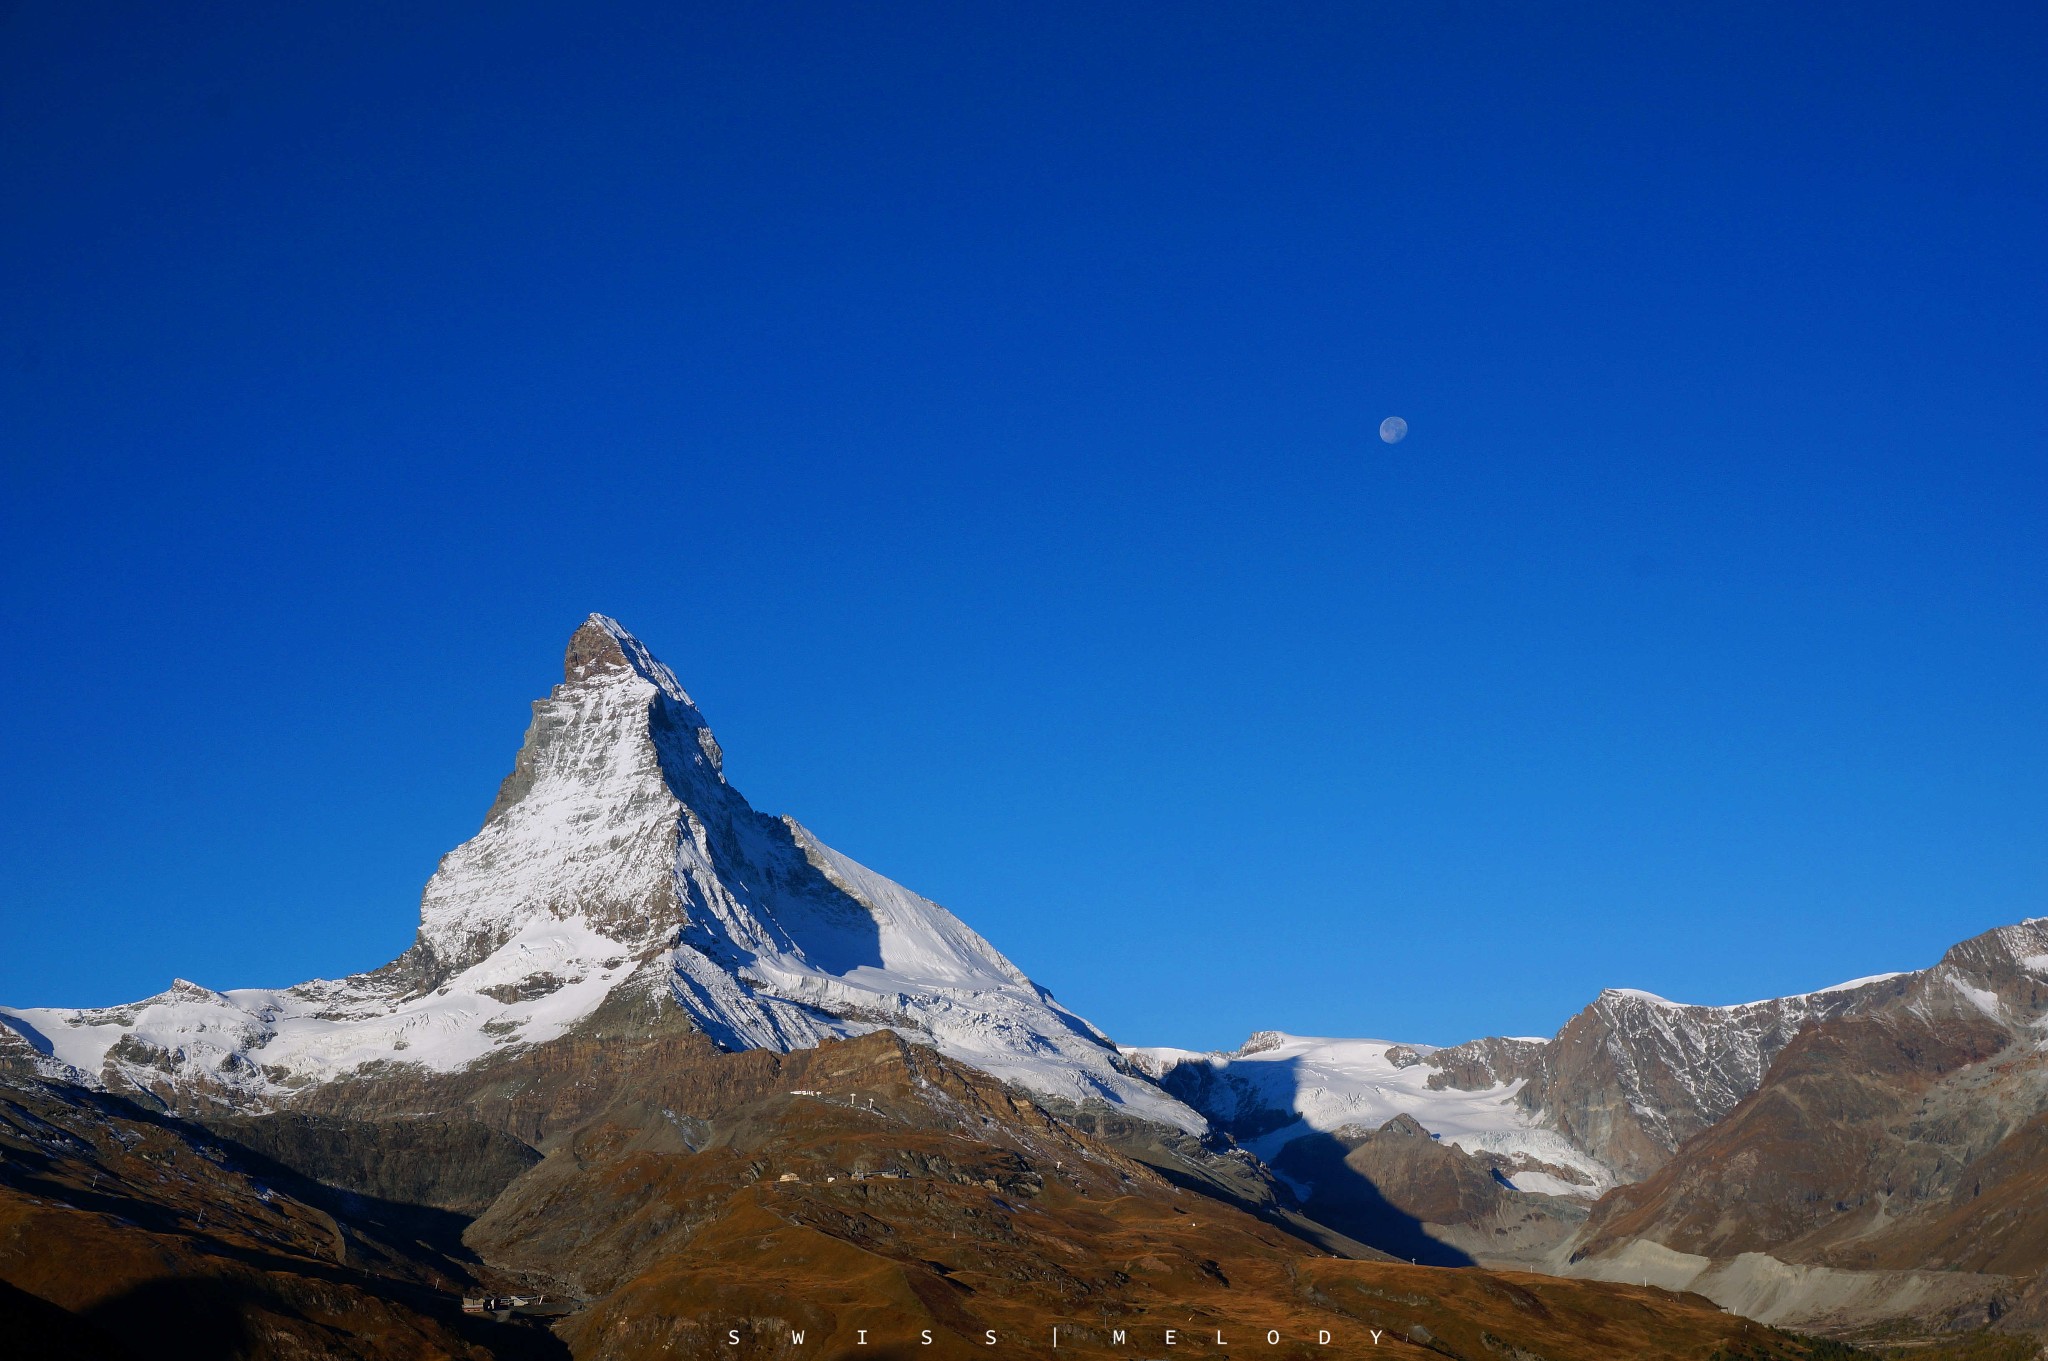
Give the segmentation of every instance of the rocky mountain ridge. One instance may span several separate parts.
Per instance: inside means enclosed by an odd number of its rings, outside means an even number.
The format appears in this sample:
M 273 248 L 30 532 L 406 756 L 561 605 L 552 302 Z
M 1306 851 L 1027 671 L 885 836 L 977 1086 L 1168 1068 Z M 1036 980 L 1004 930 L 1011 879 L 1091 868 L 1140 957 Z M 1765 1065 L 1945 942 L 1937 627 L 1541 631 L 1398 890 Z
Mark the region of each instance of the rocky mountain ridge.
M 1871 1305 L 1854 1294 L 1873 1280 L 1898 1299 L 1902 1273 L 1963 1324 L 2048 1327 L 2048 1162 L 2048 919 L 2037 918 L 1985 933 L 1952 947 L 1934 967 L 1907 976 L 1881 996 L 1803 1029 L 1780 1053 L 1761 1084 L 1720 1121 L 1688 1141 L 1656 1173 L 1602 1201 L 1573 1252 L 1572 1269 L 1591 1275 L 1625 1273 L 1689 1287 L 1746 1259 L 1776 1261 L 1809 1296 L 1840 1299 L 1844 1315 Z
M 1685 1005 L 1634 989 L 1607 989 L 1548 1041 L 1486 1039 L 1434 1051 L 1421 1060 L 1434 1071 L 1428 1084 L 1435 1090 L 1479 1090 L 1513 1086 L 1515 1103 L 1612 1170 L 1616 1181 L 1634 1181 L 1660 1167 L 1684 1141 L 1718 1121 L 1760 1084 L 1773 1059 L 1809 1024 L 1858 1011 L 1898 994 L 1909 974 L 1891 974 L 1855 980 L 1809 993 L 1729 1006 Z
M 1372 1129 L 1397 1116 L 1409 1117 L 1455 1148 L 1503 1160 L 1518 1189 L 1588 1198 L 1655 1172 L 1687 1140 L 1718 1122 L 1759 1086 L 1777 1055 L 1811 1024 L 1862 1012 L 1904 994 L 1919 975 L 1900 973 L 1859 979 L 1810 993 L 1729 1006 L 1688 1006 L 1635 989 L 1607 989 L 1550 1039 L 1491 1037 L 1446 1047 L 1378 1040 L 1317 1038 L 1262 1030 L 1233 1052 L 1202 1053 L 1166 1048 L 1132 1048 L 1126 1056 L 1222 1129 L 1270 1159 L 1294 1139 L 1353 1126 Z
M 2048 919 L 2033 919 L 1958 943 L 1929 969 L 1862 979 L 1803 995 L 1726 1007 L 1685 1006 L 1637 990 L 1609 989 L 1550 1039 L 1484 1039 L 1448 1048 L 1258 1033 L 1231 1054 L 1133 1050 L 1132 1059 L 1263 1157 L 1294 1189 L 1308 1213 L 1356 1237 L 1427 1260 L 1515 1266 L 1694 1290 L 1763 1321 L 1847 1332 L 2048 1325 L 2048 1293 L 2033 1282 L 2048 1265 L 2048 1133 Z

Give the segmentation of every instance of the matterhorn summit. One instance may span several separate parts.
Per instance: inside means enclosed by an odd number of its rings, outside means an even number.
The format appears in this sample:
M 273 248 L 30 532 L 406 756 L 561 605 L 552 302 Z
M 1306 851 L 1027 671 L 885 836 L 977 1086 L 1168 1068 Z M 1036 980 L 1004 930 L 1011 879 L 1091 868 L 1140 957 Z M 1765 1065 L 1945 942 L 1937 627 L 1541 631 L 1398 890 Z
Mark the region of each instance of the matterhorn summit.
M 424 891 L 417 940 L 398 960 L 368 974 L 276 990 L 213 991 L 181 980 L 163 994 L 127 1006 L 90 1010 L 0 1008 L 0 1020 L 42 1055 L 44 1068 L 179 1106 L 200 1102 L 259 1109 L 283 1106 L 314 1085 L 407 1065 L 445 1073 L 589 1026 L 606 1002 L 672 1005 L 721 1047 L 790 1049 L 885 1028 L 1043 1095 L 1120 1104 L 1143 1118 L 1201 1130 L 1203 1118 L 1130 1070 L 1104 1035 L 1057 1003 L 954 914 L 825 846 L 794 820 L 758 813 L 725 778 L 722 753 L 701 713 L 670 670 L 617 621 L 595 613 L 571 635 L 561 684 L 535 706 L 525 740 L 478 833 L 446 856 Z

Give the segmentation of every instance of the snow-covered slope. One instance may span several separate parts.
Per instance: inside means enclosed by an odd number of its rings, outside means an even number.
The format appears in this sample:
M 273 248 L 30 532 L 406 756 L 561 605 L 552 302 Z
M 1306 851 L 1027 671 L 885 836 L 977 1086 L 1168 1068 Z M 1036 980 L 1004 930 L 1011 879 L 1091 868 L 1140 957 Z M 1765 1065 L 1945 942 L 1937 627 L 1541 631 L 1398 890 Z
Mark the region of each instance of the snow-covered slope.
M 1099 1031 L 1063 1008 L 955 915 L 828 848 L 793 820 L 758 814 L 724 778 L 721 750 L 677 678 L 615 621 L 595 614 L 570 639 L 563 683 L 536 705 L 525 742 L 479 834 L 447 855 L 425 890 L 416 942 L 400 959 L 370 974 L 276 990 L 212 991 L 183 981 L 145 1002 L 100 1010 L 0 1009 L 0 1018 L 48 1058 L 109 1086 L 258 1107 L 290 1103 L 293 1091 L 389 1063 L 452 1072 L 496 1052 L 553 1039 L 584 1022 L 615 993 L 668 997 L 721 1045 L 787 1049 L 885 1027 L 1042 1094 L 1117 1103 L 1146 1118 L 1200 1131 L 1202 1118 L 1127 1066 Z
M 1595 1197 L 1614 1183 L 1613 1172 L 1517 1102 L 1519 1078 L 1472 1091 L 1430 1084 L 1439 1071 L 1426 1062 L 1433 1048 L 1379 1040 L 1310 1038 L 1269 1031 L 1256 1033 L 1238 1051 L 1206 1054 L 1167 1048 L 1126 1049 L 1125 1054 L 1139 1066 L 1164 1078 L 1168 1087 L 1269 1162 L 1288 1143 L 1309 1133 L 1376 1130 L 1400 1114 L 1411 1116 L 1435 1137 L 1469 1151 L 1499 1154 L 1512 1165 L 1515 1189 Z

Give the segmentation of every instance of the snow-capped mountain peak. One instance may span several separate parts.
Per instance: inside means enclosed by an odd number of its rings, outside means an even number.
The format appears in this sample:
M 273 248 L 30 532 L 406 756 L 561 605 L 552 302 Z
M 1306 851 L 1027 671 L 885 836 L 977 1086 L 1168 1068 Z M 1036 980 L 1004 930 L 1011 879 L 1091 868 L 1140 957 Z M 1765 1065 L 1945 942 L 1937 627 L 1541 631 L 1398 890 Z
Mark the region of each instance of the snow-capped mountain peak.
M 674 875 L 674 836 L 692 806 L 718 814 L 735 796 L 723 779 L 721 753 L 700 713 L 671 671 L 616 621 L 594 614 L 573 633 L 564 657 L 564 680 L 536 704 L 524 741 L 478 833 L 445 857 L 423 894 L 419 934 L 406 964 L 421 981 L 434 985 L 481 960 L 528 926 L 549 920 L 579 919 L 639 956 L 661 942 L 681 916 Z
M 687 707 L 701 725 L 701 715 L 673 672 L 652 655 L 643 643 L 614 618 L 593 612 L 572 635 L 564 659 L 565 682 L 572 683 L 627 670 L 656 686 L 668 698 Z
M 1031 1089 L 1065 1098 L 1110 1100 L 1148 1118 L 1199 1131 L 1206 1122 L 1126 1065 L 1103 1035 L 1061 1006 L 955 915 L 828 847 L 794 820 L 760 814 L 725 779 L 720 746 L 676 676 L 615 619 L 593 614 L 570 637 L 561 683 L 536 704 L 523 744 L 478 833 L 445 856 L 423 893 L 416 942 L 394 963 L 367 975 L 275 991 L 213 992 L 185 982 L 143 1004 L 88 1012 L 0 1009 L 0 1016 L 41 1051 L 106 1083 L 184 1100 L 196 1093 L 239 1104 L 288 1104 L 292 1090 L 385 1063 L 457 1069 L 507 1047 L 539 1043 L 572 1029 L 621 987 L 669 999 L 723 1046 L 793 1048 L 886 1027 Z

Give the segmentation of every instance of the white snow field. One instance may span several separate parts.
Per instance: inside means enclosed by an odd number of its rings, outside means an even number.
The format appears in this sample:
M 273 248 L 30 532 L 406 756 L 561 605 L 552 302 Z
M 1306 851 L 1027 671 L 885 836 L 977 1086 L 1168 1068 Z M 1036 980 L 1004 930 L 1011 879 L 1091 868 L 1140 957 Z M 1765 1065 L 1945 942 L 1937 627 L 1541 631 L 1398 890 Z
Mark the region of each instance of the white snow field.
M 1221 1119 L 1263 1111 L 1294 1115 L 1293 1119 L 1245 1142 L 1250 1151 L 1270 1161 L 1286 1143 L 1310 1133 L 1326 1133 L 1350 1126 L 1372 1132 L 1401 1113 L 1412 1117 L 1434 1136 L 1470 1152 L 1484 1151 L 1572 1170 L 1585 1178 L 1583 1185 L 1539 1170 L 1518 1171 L 1510 1177 L 1515 1189 L 1594 1198 L 1616 1182 L 1612 1170 L 1572 1144 L 1563 1134 L 1537 1124 L 1537 1116 L 1515 1103 L 1520 1080 L 1475 1091 L 1429 1088 L 1428 1079 L 1439 1071 L 1417 1060 L 1435 1050 L 1433 1046 L 1380 1040 L 1307 1037 L 1262 1030 L 1237 1051 L 1203 1053 L 1167 1048 L 1125 1049 L 1125 1055 L 1147 1071 L 1162 1075 L 1179 1062 L 1206 1065 L 1237 1110 L 1227 1113 L 1212 1102 L 1204 1105 Z

